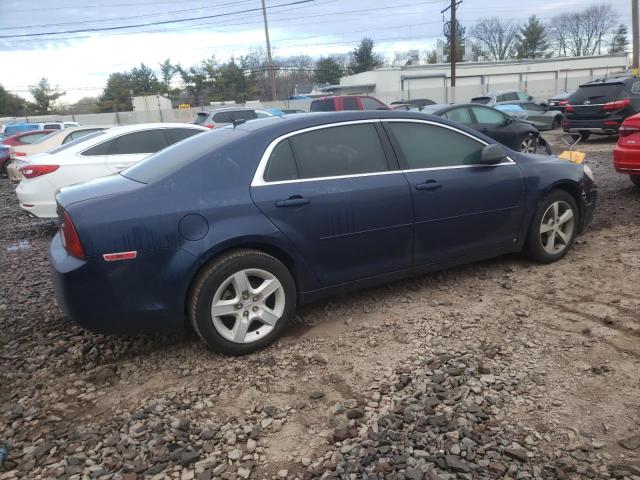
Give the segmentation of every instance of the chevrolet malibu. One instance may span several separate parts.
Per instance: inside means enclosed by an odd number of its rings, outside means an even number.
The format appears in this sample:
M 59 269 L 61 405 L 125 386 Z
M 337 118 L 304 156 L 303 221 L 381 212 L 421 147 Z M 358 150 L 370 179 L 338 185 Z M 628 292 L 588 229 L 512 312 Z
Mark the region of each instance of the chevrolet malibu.
M 95 332 L 129 334 L 180 328 L 187 318 L 201 338 L 213 349 L 230 354 L 244 354 L 266 346 L 287 330 L 297 306 L 337 293 L 522 250 L 534 260 L 545 263 L 561 259 L 592 218 L 597 193 L 590 168 L 547 156 L 524 154 L 509 150 L 480 133 L 445 119 L 412 112 L 365 111 L 296 115 L 255 120 L 195 136 L 166 149 L 113 176 L 62 189 L 57 196 L 60 230 L 49 247 L 57 298 L 64 310 L 80 325 Z

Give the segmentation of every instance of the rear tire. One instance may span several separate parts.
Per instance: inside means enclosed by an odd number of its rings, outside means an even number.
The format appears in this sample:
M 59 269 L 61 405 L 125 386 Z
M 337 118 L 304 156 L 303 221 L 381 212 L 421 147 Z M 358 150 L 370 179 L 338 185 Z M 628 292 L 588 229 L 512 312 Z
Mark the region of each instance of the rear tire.
M 560 128 L 561 126 L 561 118 L 560 116 L 556 116 L 553 121 L 552 124 L 552 130 L 555 130 Z
M 631 175 L 629 176 L 631 181 L 635 186 L 640 187 L 640 175 Z
M 525 254 L 535 261 L 542 263 L 550 263 L 562 259 L 570 249 L 574 242 L 577 235 L 579 222 L 579 211 L 576 201 L 572 195 L 563 190 L 554 190 L 541 200 L 534 215 L 528 234 L 524 250 Z
M 295 313 L 297 296 L 295 282 L 287 267 L 274 257 L 257 250 L 244 249 L 225 254 L 208 265 L 196 277 L 189 298 L 189 317 L 194 328 L 202 340 L 215 351 L 231 355 L 243 355 L 266 347 L 278 338 L 286 329 Z
M 585 141 L 588 140 L 591 135 L 591 132 L 585 131 L 581 131 L 579 132 L 581 140 Z

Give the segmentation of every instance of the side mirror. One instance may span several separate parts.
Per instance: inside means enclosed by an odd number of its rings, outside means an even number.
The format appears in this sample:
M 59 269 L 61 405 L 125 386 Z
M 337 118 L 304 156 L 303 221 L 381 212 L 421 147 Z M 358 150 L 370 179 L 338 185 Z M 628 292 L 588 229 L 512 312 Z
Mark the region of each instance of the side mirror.
M 506 159 L 508 154 L 502 145 L 496 144 L 491 144 L 484 147 L 481 152 L 480 163 L 484 165 L 494 165 L 500 163 Z
M 510 125 L 515 120 L 512 117 L 508 116 L 505 115 L 504 125 Z

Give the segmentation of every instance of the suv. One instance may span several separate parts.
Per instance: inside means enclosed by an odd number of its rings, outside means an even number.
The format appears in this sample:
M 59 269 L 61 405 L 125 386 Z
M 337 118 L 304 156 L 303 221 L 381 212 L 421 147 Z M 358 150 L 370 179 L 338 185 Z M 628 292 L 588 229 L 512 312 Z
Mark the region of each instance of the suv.
M 507 102 L 520 100 L 531 101 L 535 101 L 533 96 L 521 91 L 515 90 L 506 90 L 502 91 L 489 92 L 485 95 L 472 98 L 470 102 L 493 106 L 501 102 Z
M 354 96 L 337 96 L 325 97 L 313 100 L 310 107 L 310 112 L 338 111 L 353 110 L 388 110 L 389 108 L 382 102 L 374 97 L 353 95 Z
M 592 134 L 617 134 L 623 121 L 628 117 L 640 112 L 640 77 L 625 77 L 598 79 L 579 86 L 578 90 L 569 97 L 565 110 L 564 130 L 571 133 L 579 133 L 584 140 Z
M 17 123 L 6 125 L 4 128 L 4 134 L 8 136 L 18 133 L 27 131 L 44 130 L 59 130 L 67 128 L 80 126 L 77 122 L 70 122 L 54 121 L 56 122 L 40 123 Z
M 228 107 L 215 110 L 211 112 L 199 112 L 194 122 L 194 124 L 203 126 L 209 128 L 219 128 L 231 124 L 235 121 L 240 120 L 250 120 L 272 116 L 274 115 L 266 111 L 252 108 L 238 107 Z

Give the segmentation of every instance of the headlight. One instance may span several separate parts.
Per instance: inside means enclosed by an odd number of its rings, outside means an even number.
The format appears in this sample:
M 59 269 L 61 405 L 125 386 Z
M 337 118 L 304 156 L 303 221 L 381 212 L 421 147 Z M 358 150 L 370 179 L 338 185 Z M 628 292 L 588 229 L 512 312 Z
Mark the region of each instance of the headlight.
M 595 181 L 593 172 L 589 166 L 583 164 L 583 170 L 585 175 L 592 181 Z

